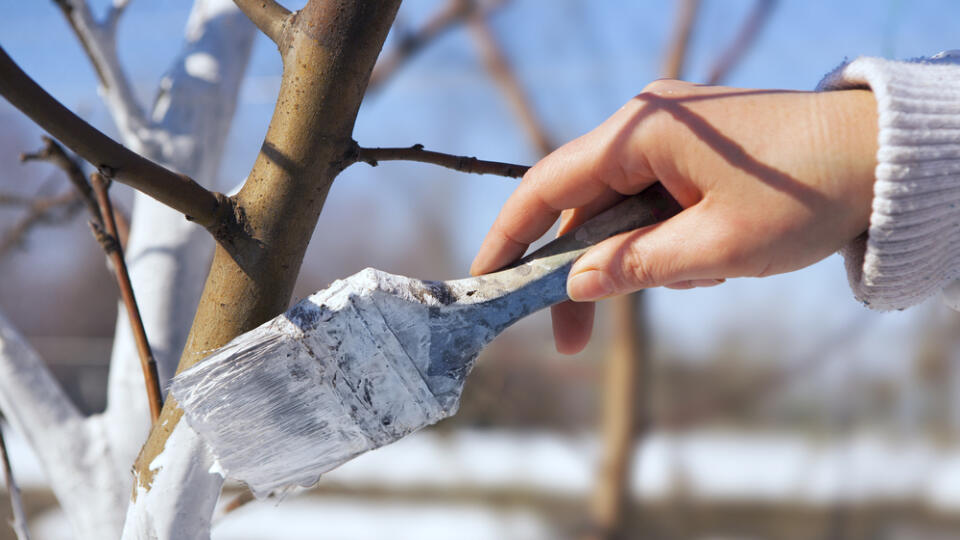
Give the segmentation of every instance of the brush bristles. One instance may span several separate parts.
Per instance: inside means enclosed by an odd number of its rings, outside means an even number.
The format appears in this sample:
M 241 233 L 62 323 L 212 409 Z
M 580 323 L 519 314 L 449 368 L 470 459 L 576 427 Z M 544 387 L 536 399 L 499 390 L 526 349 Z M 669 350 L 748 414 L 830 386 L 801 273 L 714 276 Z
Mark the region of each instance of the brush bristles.
M 324 297 L 311 297 L 274 320 L 239 337 L 196 366 L 175 377 L 170 389 L 184 411 L 188 422 L 211 447 L 228 476 L 245 482 L 258 497 L 291 485 L 313 485 L 321 474 L 362 453 L 389 443 L 446 416 L 409 357 L 383 321 L 358 304 L 363 304 L 368 297 L 345 293 L 343 299 L 326 290 Z

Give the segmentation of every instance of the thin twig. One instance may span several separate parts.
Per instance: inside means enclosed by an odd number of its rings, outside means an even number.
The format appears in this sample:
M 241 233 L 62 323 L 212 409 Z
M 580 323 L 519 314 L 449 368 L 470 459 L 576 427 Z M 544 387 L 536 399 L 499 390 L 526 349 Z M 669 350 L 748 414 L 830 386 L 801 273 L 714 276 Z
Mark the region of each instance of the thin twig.
M 11 194 L 0 194 L 0 206 L 7 206 L 22 207 L 29 206 L 34 202 L 34 198 Z
M 677 17 L 670 44 L 666 54 L 662 72 L 664 77 L 676 79 L 683 75 L 683 69 L 687 56 L 687 51 L 697 13 L 699 9 L 700 0 L 680 0 Z
M 43 136 L 44 146 L 36 152 L 20 154 L 20 162 L 42 161 L 50 163 L 63 171 L 74 188 L 73 194 L 65 194 L 50 198 L 31 198 L 0 195 L 0 204 L 16 204 L 30 208 L 28 214 L 15 225 L 0 243 L 0 254 L 20 241 L 21 237 L 33 226 L 45 222 L 61 222 L 73 216 L 78 208 L 77 201 L 83 201 L 92 219 L 102 227 L 103 223 L 98 201 L 83 173 L 79 160 L 69 154 L 57 143 L 49 137 Z M 124 213 L 114 210 L 121 245 L 125 246 L 129 232 L 129 222 Z M 45 215 L 64 207 L 64 214 L 57 216 Z
M 127 270 L 123 255 L 123 250 L 119 243 L 113 212 L 104 178 L 98 173 L 92 173 L 91 182 L 98 200 L 104 224 L 103 228 L 91 221 L 91 228 L 112 262 L 122 299 L 125 305 L 141 361 L 152 420 L 155 424 L 159 416 L 162 406 L 162 399 L 156 362 L 148 342 Z
M 26 515 L 23 505 L 19 488 L 15 481 L 9 459 L 3 435 L 2 425 L 0 425 L 0 458 L 2 458 L 2 464 L 4 479 L 10 498 L 13 518 L 10 524 L 16 534 L 18 540 L 29 540 L 30 536 L 27 524 Z
M 775 0 L 756 0 L 753 8 L 747 17 L 736 37 L 717 59 L 709 73 L 707 84 L 713 85 L 720 84 L 743 58 L 759 35 L 760 31 L 772 12 L 775 5 Z
M 69 219 L 77 213 L 82 207 L 79 193 L 72 191 L 57 196 L 32 199 L 27 203 L 28 209 L 26 214 L 6 232 L 0 242 L 0 256 L 4 255 L 8 250 L 21 243 L 27 232 L 39 223 L 60 223 Z M 56 210 L 63 210 L 59 213 L 55 213 Z
M 374 68 L 368 84 L 368 92 L 377 90 L 388 80 L 393 76 L 396 71 L 427 45 L 449 30 L 466 21 L 469 14 L 477 8 L 477 0 L 449 0 L 416 32 L 406 33 L 398 37 L 396 46 L 388 53 L 383 55 Z
M 503 50 L 488 23 L 489 12 L 476 12 L 471 13 L 469 26 L 475 42 L 483 60 L 484 65 L 491 77 L 500 88 L 517 116 L 521 125 L 541 155 L 546 155 L 556 148 L 538 117 L 522 85 L 512 69 Z
M 175 173 L 129 150 L 105 135 L 67 109 L 38 85 L 17 66 L 4 50 L 0 47 L 0 93 L 12 104 L 63 144 L 110 177 L 131 186 L 182 213 L 205 227 L 215 227 L 220 219 L 229 219 L 234 212 L 220 212 L 224 197 L 207 190 L 187 176 Z
M 262 32 L 276 44 L 280 45 L 284 28 L 287 24 L 291 12 L 275 1 L 271 0 L 234 0 L 237 6 Z
M 86 179 L 80 166 L 75 160 L 71 159 L 59 144 L 49 137 L 41 136 L 45 146 L 38 151 L 30 153 L 21 153 L 19 157 L 21 162 L 44 161 L 52 164 L 63 170 L 66 174 L 68 179 L 76 189 L 94 220 L 102 224 L 102 218 L 95 195 Z
M 355 162 L 364 162 L 376 167 L 380 161 L 410 161 L 430 163 L 466 173 L 487 174 L 517 178 L 522 177 L 530 166 L 499 162 L 480 160 L 474 157 L 460 156 L 425 150 L 422 144 L 416 144 L 410 147 L 386 148 L 374 148 L 356 147 Z

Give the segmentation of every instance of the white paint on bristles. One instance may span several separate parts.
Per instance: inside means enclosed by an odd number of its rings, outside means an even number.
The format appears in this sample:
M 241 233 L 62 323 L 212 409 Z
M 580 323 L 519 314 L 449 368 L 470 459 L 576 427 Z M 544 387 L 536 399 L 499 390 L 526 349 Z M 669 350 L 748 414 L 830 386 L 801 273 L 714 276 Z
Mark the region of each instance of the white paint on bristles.
M 418 298 L 403 302 L 389 302 L 387 291 L 403 294 L 414 280 L 369 269 L 336 283 L 294 306 L 290 311 L 239 337 L 195 367 L 175 378 L 171 390 L 186 412 L 185 418 L 213 447 L 218 460 L 228 476 L 245 482 L 258 497 L 292 485 L 308 486 L 316 483 L 320 475 L 357 455 L 389 443 L 453 413 L 440 405 L 425 381 L 426 359 L 412 358 L 386 322 L 404 314 L 388 310 L 426 309 Z

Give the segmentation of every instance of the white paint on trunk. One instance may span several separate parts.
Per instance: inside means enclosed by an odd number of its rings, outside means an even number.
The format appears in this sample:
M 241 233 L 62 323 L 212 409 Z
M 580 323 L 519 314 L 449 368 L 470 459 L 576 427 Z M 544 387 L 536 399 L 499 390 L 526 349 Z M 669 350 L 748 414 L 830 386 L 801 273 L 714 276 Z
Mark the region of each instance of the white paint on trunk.
M 169 437 L 166 448 L 150 463 L 150 469 L 155 472 L 152 484 L 146 489 L 137 482 L 135 502 L 129 506 L 123 532 L 123 538 L 188 540 L 209 538 L 211 519 L 223 480 L 220 475 L 209 472 L 213 465 L 214 459 L 196 433 L 184 422 L 179 422 Z
M 130 481 L 127 473 L 119 474 L 112 464 L 114 457 L 108 444 L 104 426 L 98 419 L 84 420 L 46 368 L 41 358 L 0 313 L 0 406 L 11 425 L 26 438 L 51 481 L 51 486 L 68 517 L 78 538 L 115 538 L 122 524 L 122 515 L 116 510 L 125 504 L 127 491 L 119 488 Z

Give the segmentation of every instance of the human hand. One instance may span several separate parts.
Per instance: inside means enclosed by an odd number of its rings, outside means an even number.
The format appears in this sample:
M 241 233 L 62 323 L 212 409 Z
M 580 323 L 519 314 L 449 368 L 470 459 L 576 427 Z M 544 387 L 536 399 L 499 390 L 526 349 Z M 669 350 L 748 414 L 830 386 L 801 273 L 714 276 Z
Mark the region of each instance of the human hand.
M 700 86 L 673 80 L 655 81 L 593 131 L 562 146 L 531 168 L 502 208 L 471 266 L 473 275 L 497 270 L 516 259 L 560 217 L 560 235 L 623 198 L 660 181 L 685 210 L 659 224 L 620 234 L 594 246 L 574 264 L 566 284 L 572 301 L 553 307 L 554 334 L 558 351 L 572 354 L 584 348 L 592 330 L 593 306 L 589 301 L 656 286 L 683 288 L 713 285 L 731 277 L 760 277 L 796 270 L 823 259 L 868 229 L 877 146 L 876 103 L 867 89 L 817 93 Z

